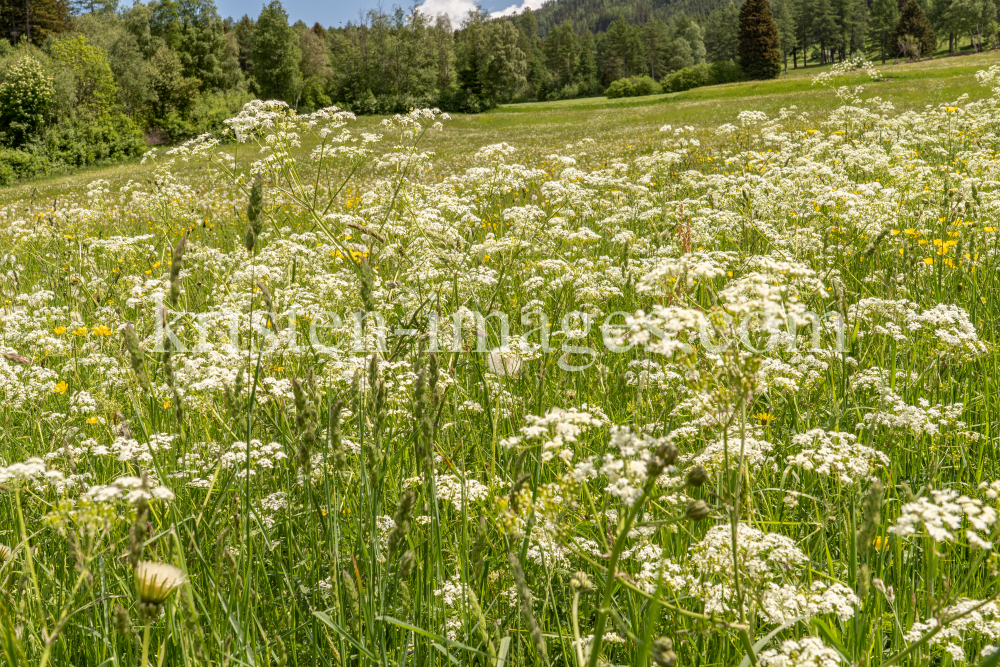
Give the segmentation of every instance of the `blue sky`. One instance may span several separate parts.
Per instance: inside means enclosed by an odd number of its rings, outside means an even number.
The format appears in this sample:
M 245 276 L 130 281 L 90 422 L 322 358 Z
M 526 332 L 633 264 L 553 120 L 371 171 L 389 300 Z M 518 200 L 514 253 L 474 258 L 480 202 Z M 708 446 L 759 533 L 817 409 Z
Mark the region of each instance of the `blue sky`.
M 365 11 L 378 6 L 378 0 L 282 0 L 282 4 L 288 13 L 291 21 L 301 20 L 311 25 L 317 21 L 326 26 L 336 26 L 358 19 L 359 11 Z M 231 16 L 238 19 L 245 14 L 258 15 L 265 2 L 261 0 L 216 0 L 219 13 L 222 17 Z M 456 24 L 464 14 L 477 3 L 473 0 L 426 0 L 427 8 L 431 14 L 448 13 Z M 494 13 L 507 13 L 525 6 L 538 7 L 542 0 L 480 0 L 479 4 Z M 381 4 L 385 10 L 389 10 L 394 4 L 398 4 L 409 10 L 413 0 L 383 0 Z

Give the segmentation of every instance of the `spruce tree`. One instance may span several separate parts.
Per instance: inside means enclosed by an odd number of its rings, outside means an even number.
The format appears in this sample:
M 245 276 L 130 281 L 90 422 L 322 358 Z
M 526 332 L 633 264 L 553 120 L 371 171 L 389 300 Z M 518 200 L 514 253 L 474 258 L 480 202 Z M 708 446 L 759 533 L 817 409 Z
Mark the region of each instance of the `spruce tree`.
M 893 50 L 898 52 L 900 39 L 908 35 L 916 39 L 919 44 L 921 56 L 932 57 L 937 47 L 935 31 L 916 0 L 905 0 L 901 8 L 900 17 L 893 34 Z
M 711 13 L 706 24 L 703 41 L 706 52 L 706 60 L 710 62 L 737 60 L 739 44 L 738 40 L 739 20 L 738 13 L 733 3 L 729 2 Z
M 897 53 L 897 46 L 891 41 L 899 18 L 899 9 L 897 0 L 872 0 L 868 36 L 870 45 L 879 52 L 883 65 L 886 60 L 886 55 Z
M 796 44 L 796 27 L 791 4 L 793 0 L 771 0 L 772 12 L 779 33 L 780 49 L 782 54 L 784 70 L 787 72 L 788 66 L 788 56 L 792 51 Z
M 745 75 L 752 79 L 768 79 L 777 78 L 781 71 L 781 58 L 779 34 L 773 18 L 768 0 L 745 0 L 739 11 L 739 49 L 740 63 Z
M 829 51 L 838 44 L 839 28 L 835 14 L 830 0 L 817 0 L 814 9 L 814 14 L 812 18 L 813 36 L 814 41 L 820 45 L 820 64 L 826 64 Z

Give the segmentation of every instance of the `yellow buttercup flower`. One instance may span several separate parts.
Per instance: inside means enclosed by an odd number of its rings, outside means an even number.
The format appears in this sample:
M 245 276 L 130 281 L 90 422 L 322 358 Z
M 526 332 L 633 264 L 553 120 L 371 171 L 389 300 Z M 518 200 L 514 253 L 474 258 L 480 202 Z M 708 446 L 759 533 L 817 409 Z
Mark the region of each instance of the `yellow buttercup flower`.
M 99 325 L 92 330 L 95 335 L 106 336 L 110 336 L 114 333 L 111 329 L 103 325 Z
M 54 333 L 57 335 L 62 335 L 66 333 L 67 329 L 65 326 L 58 326 L 54 328 Z
M 68 384 L 64 381 L 60 380 L 54 387 L 53 389 L 54 393 L 65 394 L 68 388 Z

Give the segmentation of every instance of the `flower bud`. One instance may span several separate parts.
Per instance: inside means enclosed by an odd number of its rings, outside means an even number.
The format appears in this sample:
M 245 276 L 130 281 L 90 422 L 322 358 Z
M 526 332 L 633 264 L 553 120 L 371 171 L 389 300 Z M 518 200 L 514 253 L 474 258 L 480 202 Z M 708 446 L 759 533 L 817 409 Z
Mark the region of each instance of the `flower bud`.
M 131 628 L 130 620 L 128 612 L 122 605 L 116 604 L 114 611 L 114 627 L 121 635 L 126 635 L 130 632 Z
M 705 469 L 701 466 L 696 466 L 688 471 L 686 478 L 687 484 L 692 487 L 701 487 L 708 479 L 708 475 Z
M 586 593 L 594 589 L 594 586 L 587 574 L 581 571 L 578 571 L 571 576 L 570 585 L 575 592 Z
M 690 502 L 685 513 L 685 517 L 693 521 L 700 521 L 706 518 L 710 513 L 710 509 L 704 500 L 698 499 Z
M 668 638 L 664 637 L 660 637 L 653 642 L 652 653 L 653 663 L 659 667 L 675 667 L 677 660 L 677 656 L 673 649 L 672 641 Z

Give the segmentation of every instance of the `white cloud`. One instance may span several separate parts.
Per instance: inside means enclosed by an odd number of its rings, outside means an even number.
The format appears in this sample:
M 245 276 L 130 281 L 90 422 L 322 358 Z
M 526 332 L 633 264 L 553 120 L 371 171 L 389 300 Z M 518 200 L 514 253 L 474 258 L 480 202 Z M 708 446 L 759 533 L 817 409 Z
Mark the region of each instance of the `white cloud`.
M 422 13 L 432 18 L 442 14 L 448 15 L 454 29 L 458 29 L 470 11 L 475 9 L 477 4 L 482 4 L 482 0 L 477 3 L 475 0 L 425 0 L 419 8 Z M 509 16 L 519 13 L 527 9 L 538 10 L 548 0 L 523 0 L 521 4 L 513 4 L 504 9 L 490 14 L 494 18 Z
M 477 4 L 472 0 L 426 0 L 419 8 L 422 13 L 429 17 L 433 18 L 441 14 L 445 14 L 449 16 L 453 29 L 458 29 L 463 21 L 467 16 L 469 11 L 474 10 Z
M 528 9 L 536 10 L 542 7 L 546 0 L 524 0 L 522 4 L 518 5 L 512 5 L 504 9 L 491 14 L 492 17 L 500 17 L 514 15 Z

